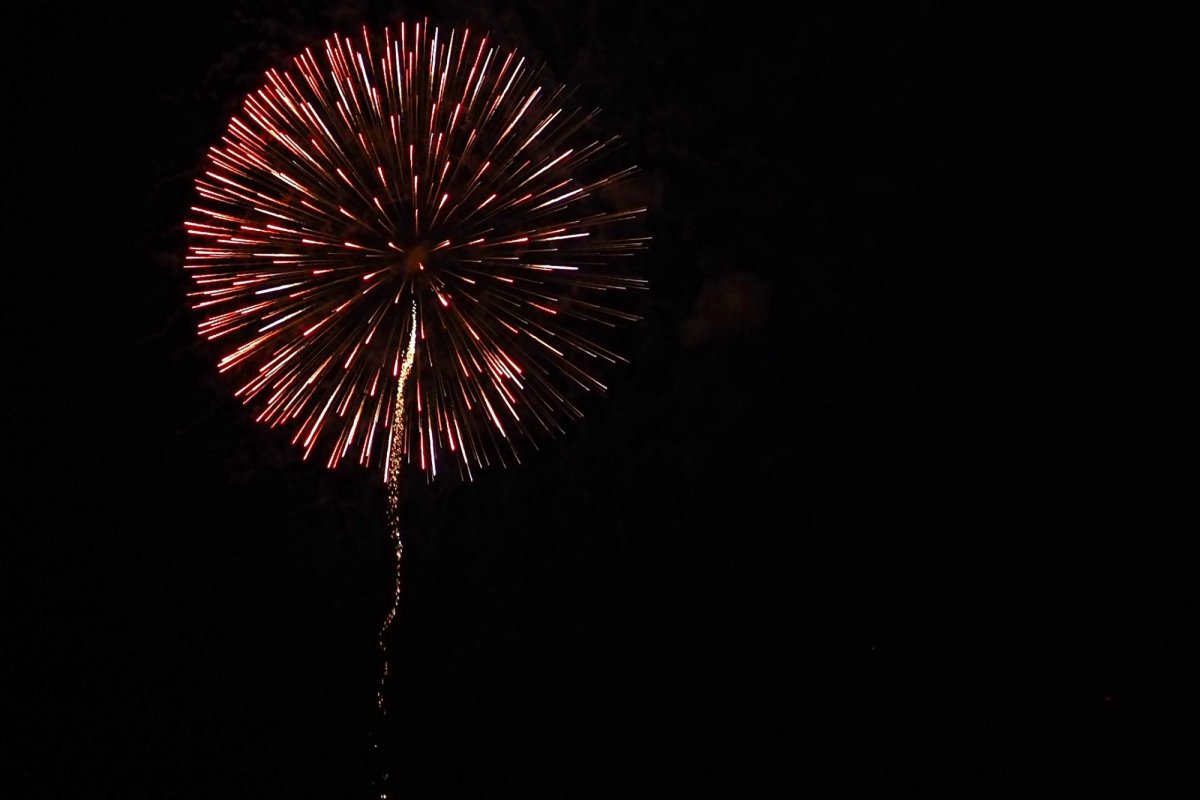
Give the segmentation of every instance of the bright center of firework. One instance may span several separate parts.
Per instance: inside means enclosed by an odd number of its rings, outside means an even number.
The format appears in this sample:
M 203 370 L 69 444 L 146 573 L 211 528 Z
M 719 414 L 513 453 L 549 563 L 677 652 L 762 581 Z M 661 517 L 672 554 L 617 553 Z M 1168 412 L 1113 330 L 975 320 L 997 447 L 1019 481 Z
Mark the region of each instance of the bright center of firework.
M 413 275 L 417 272 L 425 269 L 425 265 L 429 262 L 429 248 L 423 244 L 418 244 L 407 251 L 406 255 L 398 267 L 401 274 L 407 277 Z

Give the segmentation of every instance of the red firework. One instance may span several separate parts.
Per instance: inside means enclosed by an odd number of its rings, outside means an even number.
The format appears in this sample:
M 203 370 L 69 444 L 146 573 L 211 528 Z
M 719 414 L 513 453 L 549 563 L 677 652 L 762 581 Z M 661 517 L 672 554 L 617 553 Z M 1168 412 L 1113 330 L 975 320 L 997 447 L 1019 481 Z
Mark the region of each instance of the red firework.
M 540 84 L 541 68 L 466 31 L 442 34 L 418 24 L 354 38 L 331 37 L 320 56 L 307 49 L 287 69 L 267 71 L 265 86 L 246 97 L 196 182 L 200 199 L 186 225 L 192 240 L 187 258 L 202 335 L 227 347 L 218 367 L 244 376 L 235 393 L 269 426 L 291 425 L 306 458 L 319 448 L 331 468 L 348 457 L 382 469 L 393 480 L 401 462 L 417 465 L 433 478 L 442 462 L 453 461 L 466 478 L 479 466 L 518 458 L 517 442 L 560 431 L 562 419 L 579 416 L 578 390 L 604 391 L 598 368 L 621 359 L 596 338 L 638 318 L 628 311 L 631 292 L 647 286 L 625 266 L 646 241 L 633 233 L 644 208 L 616 208 L 605 190 L 636 171 L 602 167 L 616 140 L 590 135 L 594 114 L 567 107 L 568 91 Z

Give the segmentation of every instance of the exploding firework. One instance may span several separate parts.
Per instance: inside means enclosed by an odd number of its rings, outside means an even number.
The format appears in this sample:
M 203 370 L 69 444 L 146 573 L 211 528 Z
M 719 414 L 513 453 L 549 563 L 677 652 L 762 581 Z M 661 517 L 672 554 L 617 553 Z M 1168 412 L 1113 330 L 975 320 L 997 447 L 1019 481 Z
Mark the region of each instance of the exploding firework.
M 306 457 L 321 448 L 331 469 L 348 458 L 381 466 L 387 489 L 387 519 L 395 555 L 392 603 L 378 634 L 383 667 L 376 698 L 383 715 L 389 669 L 387 635 L 397 615 L 401 589 L 400 474 L 411 463 L 433 478 L 448 460 L 468 479 L 480 467 L 519 458 L 518 442 L 561 431 L 562 420 L 582 414 L 575 400 L 581 391 L 604 391 L 598 368 L 623 359 L 596 338 L 635 320 L 629 297 L 647 284 L 625 266 L 646 241 L 629 230 L 645 210 L 611 203 L 610 188 L 636 171 L 603 166 L 616 141 L 589 134 L 594 114 L 567 107 L 568 91 L 541 85 L 541 69 L 464 31 L 443 36 L 421 23 L 353 39 L 332 36 L 319 56 L 306 49 L 288 69 L 268 71 L 265 86 L 246 98 L 196 182 L 200 199 L 186 225 L 192 241 L 185 263 L 195 281 L 194 307 L 204 313 L 199 332 L 226 347 L 219 369 L 244 376 L 235 393 L 270 426 L 292 426 Z
M 264 87 L 246 97 L 195 183 L 200 197 L 186 225 L 191 238 L 188 256 L 201 335 L 226 347 L 218 368 L 243 376 L 235 393 L 267 425 L 294 427 L 294 442 L 332 467 L 347 459 L 380 466 L 393 491 L 401 463 L 417 465 L 432 479 L 449 462 L 466 478 L 485 465 L 519 460 L 521 443 L 561 431 L 563 420 L 579 416 L 581 391 L 602 392 L 601 368 L 622 358 L 599 341 L 614 328 L 635 321 L 630 295 L 647 284 L 626 266 L 645 243 L 634 224 L 645 210 L 612 203 L 610 188 L 636 171 L 605 167 L 616 140 L 591 135 L 594 113 L 570 107 L 568 90 L 541 85 L 542 69 L 468 31 L 441 33 L 424 23 L 351 38 L 331 37 L 318 54 L 306 49 L 285 69 L 268 71 Z

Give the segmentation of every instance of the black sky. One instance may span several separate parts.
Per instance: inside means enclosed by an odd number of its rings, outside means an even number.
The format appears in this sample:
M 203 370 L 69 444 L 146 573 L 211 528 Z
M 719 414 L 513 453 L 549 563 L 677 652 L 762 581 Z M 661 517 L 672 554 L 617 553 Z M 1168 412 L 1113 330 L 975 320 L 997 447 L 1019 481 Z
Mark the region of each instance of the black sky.
M 649 314 L 628 339 L 631 359 L 584 421 L 512 470 L 484 472 L 475 483 L 409 486 L 405 592 L 397 634 L 396 724 L 389 741 L 398 797 L 739 797 L 859 786 L 960 787 L 973 796 L 1010 781 L 1067 789 L 1098 781 L 1113 787 L 1140 775 L 1143 620 L 1123 369 L 1130 345 L 1112 277 L 1136 269 L 1128 203 L 1138 91 L 1123 64 L 1134 22 L 1087 6 L 1086 13 L 963 10 L 968 4 L 793 5 L 790 20 L 758 4 L 733 3 L 719 14 L 631 2 L 533 0 L 492 6 L 461 2 L 439 6 L 437 20 L 489 28 L 540 58 L 602 108 L 605 127 L 623 136 L 652 193 Z M 216 798 L 369 798 L 376 629 L 389 600 L 389 557 L 377 474 L 304 465 L 283 434 L 255 426 L 216 373 L 184 297 L 182 224 L 202 153 L 264 69 L 329 33 L 403 18 L 384 3 L 222 3 L 145 11 L 86 8 L 49 19 L 31 6 L 8 19 L 3 328 L 6 484 L 3 584 L 4 754 L 11 797 Z

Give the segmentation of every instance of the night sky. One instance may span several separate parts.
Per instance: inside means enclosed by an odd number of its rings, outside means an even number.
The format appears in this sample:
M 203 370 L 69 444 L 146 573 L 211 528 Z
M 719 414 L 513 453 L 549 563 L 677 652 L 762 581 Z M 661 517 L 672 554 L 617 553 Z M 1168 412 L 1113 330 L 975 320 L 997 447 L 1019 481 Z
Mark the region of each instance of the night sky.
M 974 797 L 1007 784 L 1058 790 L 1139 781 L 1144 731 L 1138 720 L 1147 678 L 1136 508 L 1128 480 L 1127 324 L 1112 277 L 1137 273 L 1127 198 L 1139 94 L 1123 63 L 1131 22 L 1097 9 L 1051 17 L 1002 5 L 986 16 L 951 4 L 795 4 L 786 20 L 763 4 L 729 3 L 719 15 L 659 3 L 531 0 L 516 3 L 222 2 L 146 12 L 88 6 L 47 19 L 35 3 L 7 15 L 2 328 L 5 487 L 0 634 L 2 796 L 14 798 L 371 798 L 377 628 L 390 601 L 390 555 L 378 472 L 303 463 L 288 434 L 256 425 L 213 365 L 218 351 L 198 339 L 186 297 L 183 225 L 203 153 L 265 69 L 329 34 L 428 14 L 445 26 L 468 22 L 537 57 L 602 111 L 603 129 L 622 135 L 650 206 L 646 317 L 621 340 L 631 363 L 610 373 L 611 394 L 515 469 L 483 471 L 474 482 L 407 483 L 404 591 L 395 637 L 394 718 L 386 742 L 396 797 L 715 798 L 954 787 Z

